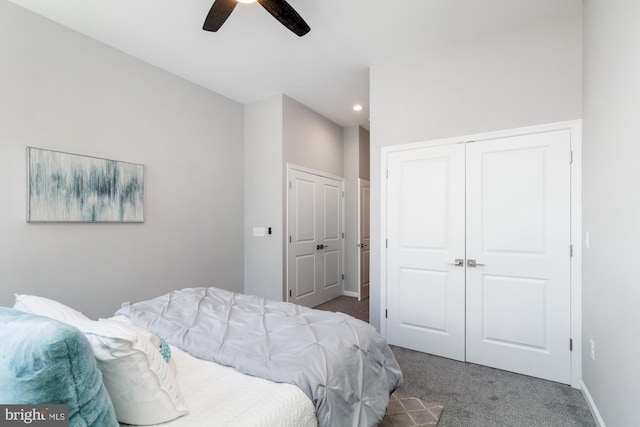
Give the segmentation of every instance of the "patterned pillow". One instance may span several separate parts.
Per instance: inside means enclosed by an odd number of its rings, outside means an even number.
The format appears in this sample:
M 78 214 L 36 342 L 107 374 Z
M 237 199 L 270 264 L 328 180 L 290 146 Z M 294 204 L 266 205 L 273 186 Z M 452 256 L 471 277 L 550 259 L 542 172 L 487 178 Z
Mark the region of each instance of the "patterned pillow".
M 85 335 L 76 328 L 58 321 L 8 308 L 0 308 L 0 385 L 0 402 L 4 404 L 69 404 L 69 421 L 71 426 L 113 427 L 118 425 L 112 403 L 106 390 L 91 347 Z

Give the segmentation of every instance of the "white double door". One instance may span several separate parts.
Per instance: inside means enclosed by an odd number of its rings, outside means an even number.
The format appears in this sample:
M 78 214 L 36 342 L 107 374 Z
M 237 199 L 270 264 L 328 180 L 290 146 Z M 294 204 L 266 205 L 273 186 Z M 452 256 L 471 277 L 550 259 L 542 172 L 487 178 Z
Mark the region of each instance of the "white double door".
M 570 383 L 570 135 L 567 129 L 551 132 L 393 152 L 388 155 L 387 210 L 387 339 L 392 344 L 463 361 L 467 361 L 565 383 Z
M 302 170 L 290 168 L 288 172 L 288 208 L 287 289 L 288 301 L 298 304 L 313 307 L 342 295 L 343 289 L 343 240 L 342 236 L 343 200 L 343 181 Z

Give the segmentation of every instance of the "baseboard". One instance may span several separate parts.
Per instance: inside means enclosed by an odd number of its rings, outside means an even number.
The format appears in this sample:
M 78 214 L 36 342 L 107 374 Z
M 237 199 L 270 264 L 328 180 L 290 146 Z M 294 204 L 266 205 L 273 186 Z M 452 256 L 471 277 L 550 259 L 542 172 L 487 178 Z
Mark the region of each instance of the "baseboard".
M 604 422 L 594 402 L 592 397 L 583 381 L 581 381 L 581 389 L 595 421 L 598 427 L 606 427 Z
M 357 298 L 359 297 L 358 292 L 348 291 L 343 291 L 342 294 L 344 296 L 354 297 Z

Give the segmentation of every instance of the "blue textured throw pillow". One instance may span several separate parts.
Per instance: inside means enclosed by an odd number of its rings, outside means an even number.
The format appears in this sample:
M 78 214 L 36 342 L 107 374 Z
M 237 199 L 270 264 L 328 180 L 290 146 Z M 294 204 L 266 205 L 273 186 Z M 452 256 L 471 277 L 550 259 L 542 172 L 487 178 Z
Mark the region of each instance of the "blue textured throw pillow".
M 0 308 L 0 404 L 69 404 L 69 419 L 71 427 L 114 427 L 118 425 L 112 403 L 102 381 L 102 376 L 97 366 L 94 354 L 86 337 L 78 329 L 55 320 L 7 308 Z

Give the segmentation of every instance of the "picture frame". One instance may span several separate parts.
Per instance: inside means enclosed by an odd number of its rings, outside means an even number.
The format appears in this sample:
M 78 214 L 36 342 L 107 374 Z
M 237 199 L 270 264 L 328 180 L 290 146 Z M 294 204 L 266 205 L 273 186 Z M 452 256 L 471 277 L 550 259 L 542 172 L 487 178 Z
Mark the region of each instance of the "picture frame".
M 130 223 L 144 223 L 144 165 L 140 164 L 32 147 L 27 147 L 27 222 Z

